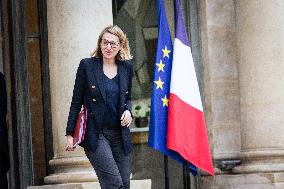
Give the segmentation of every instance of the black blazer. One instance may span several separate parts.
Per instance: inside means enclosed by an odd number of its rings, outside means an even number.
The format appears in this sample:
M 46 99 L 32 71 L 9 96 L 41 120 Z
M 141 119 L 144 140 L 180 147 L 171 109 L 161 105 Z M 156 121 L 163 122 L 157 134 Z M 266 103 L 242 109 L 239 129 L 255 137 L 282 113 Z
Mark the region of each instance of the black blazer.
M 87 119 L 87 123 L 84 140 L 80 145 L 86 149 L 91 151 L 95 151 L 97 146 L 98 138 L 99 133 L 101 132 L 105 124 L 102 115 L 108 111 L 106 105 L 106 96 L 105 87 L 103 81 L 103 64 L 102 60 L 98 58 L 93 57 L 81 60 L 79 67 L 77 71 L 72 100 L 69 114 L 68 119 L 66 131 L 66 135 L 73 135 L 76 123 L 77 118 L 83 104 L 87 108 L 88 114 Z M 118 61 L 118 71 L 120 91 L 120 102 L 119 111 L 120 117 L 125 110 L 129 110 L 131 113 L 131 95 L 132 81 L 133 69 L 132 65 L 124 61 Z M 129 154 L 132 150 L 131 135 L 129 127 L 121 126 L 122 137 L 124 146 L 124 150 L 125 154 Z

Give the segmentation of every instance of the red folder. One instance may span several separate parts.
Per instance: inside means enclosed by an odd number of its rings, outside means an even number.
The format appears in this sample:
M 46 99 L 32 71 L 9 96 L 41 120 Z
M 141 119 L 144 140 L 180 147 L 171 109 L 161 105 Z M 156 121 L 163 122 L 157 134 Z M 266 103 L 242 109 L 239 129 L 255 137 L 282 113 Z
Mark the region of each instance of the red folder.
M 82 142 L 83 142 L 85 133 L 87 118 L 87 109 L 83 106 L 78 116 L 78 119 L 77 120 L 75 129 L 73 139 L 73 147 L 75 147 Z

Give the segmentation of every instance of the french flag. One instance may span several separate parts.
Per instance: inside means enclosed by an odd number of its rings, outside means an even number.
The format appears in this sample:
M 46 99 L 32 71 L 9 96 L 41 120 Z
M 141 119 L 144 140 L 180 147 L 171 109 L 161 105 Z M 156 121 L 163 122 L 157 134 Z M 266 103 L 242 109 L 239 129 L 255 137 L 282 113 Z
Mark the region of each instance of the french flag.
M 212 175 L 214 175 L 214 170 L 211 157 L 206 127 L 201 99 L 197 80 L 190 47 L 181 7 L 180 8 L 179 0 L 175 0 L 175 34 L 173 58 L 171 74 L 170 94 L 169 98 L 168 117 L 167 140 L 167 148 L 175 151 L 180 154 L 183 158 L 197 167 L 207 172 Z

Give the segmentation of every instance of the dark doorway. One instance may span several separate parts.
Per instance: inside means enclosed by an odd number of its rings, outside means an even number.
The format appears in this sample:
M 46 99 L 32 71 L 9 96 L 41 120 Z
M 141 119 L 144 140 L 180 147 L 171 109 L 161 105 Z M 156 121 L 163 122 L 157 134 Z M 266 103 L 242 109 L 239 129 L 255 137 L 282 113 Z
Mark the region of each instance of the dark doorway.
M 3 0 L 1 3 L 2 32 L 3 44 L 1 50 L 3 50 L 3 65 L 5 74 L 8 81 L 9 100 L 10 104 L 9 121 L 10 148 L 12 151 L 10 156 L 13 162 L 11 169 L 10 180 L 10 188 L 25 188 L 32 185 L 39 185 L 43 184 L 43 178 L 50 173 L 48 167 L 48 161 L 52 158 L 53 153 L 51 121 L 49 81 L 48 58 L 47 37 L 46 0 L 29 0 Z

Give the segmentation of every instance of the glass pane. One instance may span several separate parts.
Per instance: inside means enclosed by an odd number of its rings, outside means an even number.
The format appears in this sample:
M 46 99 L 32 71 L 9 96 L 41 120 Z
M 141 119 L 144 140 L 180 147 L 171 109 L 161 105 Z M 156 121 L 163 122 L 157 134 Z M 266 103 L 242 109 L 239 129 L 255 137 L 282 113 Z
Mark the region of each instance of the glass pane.
M 133 87 L 132 91 L 133 95 L 133 99 L 150 98 L 151 86 L 151 81 L 153 73 L 153 67 L 155 58 L 157 35 L 157 25 L 158 27 L 157 18 L 156 1 L 144 0 L 146 1 L 137 1 L 130 0 L 123 2 L 123 6 L 118 4 L 119 9 L 115 18 L 114 19 L 114 23 L 120 26 L 127 35 L 130 42 L 131 51 L 135 58 L 131 62 L 134 66 L 134 70 Z

